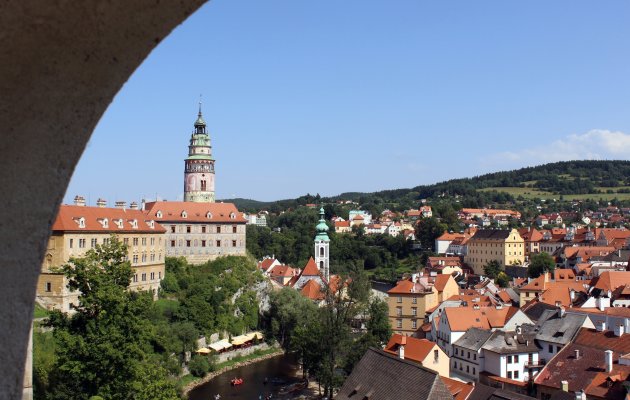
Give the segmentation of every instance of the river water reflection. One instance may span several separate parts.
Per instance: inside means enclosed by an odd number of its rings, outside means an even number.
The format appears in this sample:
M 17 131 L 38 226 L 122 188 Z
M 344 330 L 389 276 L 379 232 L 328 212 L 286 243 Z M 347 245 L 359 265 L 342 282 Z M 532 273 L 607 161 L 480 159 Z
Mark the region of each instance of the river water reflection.
M 189 400 L 213 400 L 215 395 L 219 394 L 222 399 L 238 399 L 257 400 L 260 395 L 263 399 L 267 394 L 272 393 L 272 399 L 289 399 L 296 396 L 280 396 L 277 392 L 284 386 L 299 381 L 300 376 L 295 359 L 289 355 L 282 355 L 232 370 L 220 375 L 203 385 L 196 388 L 189 393 Z M 229 381 L 235 377 L 244 378 L 244 384 L 233 387 Z M 264 384 L 264 379 L 268 377 L 268 383 Z

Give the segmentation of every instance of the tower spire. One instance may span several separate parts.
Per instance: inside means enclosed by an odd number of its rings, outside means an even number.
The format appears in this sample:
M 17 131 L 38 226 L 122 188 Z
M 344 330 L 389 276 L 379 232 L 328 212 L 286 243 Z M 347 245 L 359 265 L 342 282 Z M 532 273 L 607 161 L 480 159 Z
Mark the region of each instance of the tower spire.
M 199 101 L 199 107 L 198 116 L 201 117 L 202 115 L 202 94 L 200 94 Z

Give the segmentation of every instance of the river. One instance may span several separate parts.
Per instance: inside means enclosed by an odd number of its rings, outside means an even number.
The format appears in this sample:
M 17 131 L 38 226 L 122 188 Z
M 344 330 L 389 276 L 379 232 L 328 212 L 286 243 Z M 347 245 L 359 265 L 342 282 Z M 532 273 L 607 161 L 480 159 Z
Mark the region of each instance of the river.
M 213 400 L 215 395 L 219 394 L 222 399 L 235 399 L 256 400 L 270 393 L 274 394 L 272 399 L 289 399 L 295 396 L 280 396 L 278 393 L 281 387 L 291 383 L 299 381 L 298 367 L 294 358 L 288 354 L 275 357 L 234 369 L 218 376 L 212 380 L 190 391 L 188 400 Z M 230 380 L 235 377 L 243 378 L 244 384 L 237 386 L 231 386 Z M 264 378 L 268 378 L 269 382 L 264 385 Z

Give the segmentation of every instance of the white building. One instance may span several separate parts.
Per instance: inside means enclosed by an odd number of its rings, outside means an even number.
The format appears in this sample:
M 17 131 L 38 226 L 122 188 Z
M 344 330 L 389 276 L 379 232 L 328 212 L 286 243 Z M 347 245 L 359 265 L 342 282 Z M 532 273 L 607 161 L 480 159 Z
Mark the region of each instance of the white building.
M 533 326 L 518 327 L 512 331 L 495 331 L 482 347 L 484 359 L 484 372 L 490 375 L 511 380 L 518 382 L 527 382 L 530 378 L 539 372 L 542 367 L 538 357 L 538 348 L 535 343 L 535 332 L 533 332 Z M 491 376 L 487 379 L 492 380 Z

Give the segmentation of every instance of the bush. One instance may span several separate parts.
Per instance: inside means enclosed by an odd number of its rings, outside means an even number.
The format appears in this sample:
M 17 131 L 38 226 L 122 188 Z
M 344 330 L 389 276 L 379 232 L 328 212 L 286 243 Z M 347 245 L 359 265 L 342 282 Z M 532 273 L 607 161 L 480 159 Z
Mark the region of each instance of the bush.
M 196 377 L 203 377 L 209 372 L 210 368 L 210 364 L 206 356 L 198 355 L 194 355 L 191 360 L 189 364 L 189 370 L 192 375 Z

